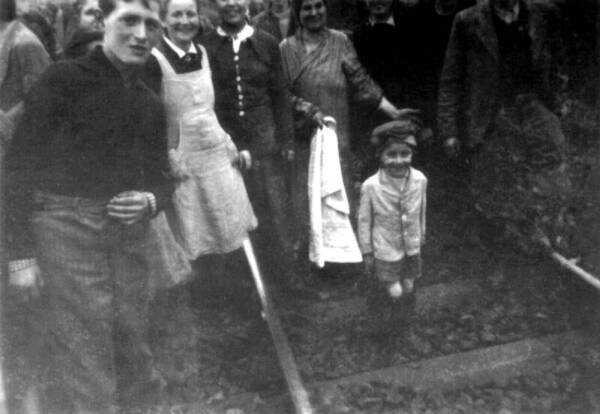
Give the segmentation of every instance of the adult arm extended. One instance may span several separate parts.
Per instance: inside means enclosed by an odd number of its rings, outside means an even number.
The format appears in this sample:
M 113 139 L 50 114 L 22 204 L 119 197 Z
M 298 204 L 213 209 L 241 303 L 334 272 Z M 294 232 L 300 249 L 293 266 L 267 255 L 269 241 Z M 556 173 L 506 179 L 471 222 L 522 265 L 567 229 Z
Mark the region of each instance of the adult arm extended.
M 343 34 L 342 45 L 343 52 L 342 69 L 350 85 L 350 88 L 354 102 L 361 104 L 368 108 L 377 109 L 392 119 L 398 119 L 404 117 L 413 117 L 418 115 L 419 111 L 407 108 L 401 109 L 396 108 L 383 94 L 383 92 L 379 85 L 373 80 L 361 63 L 352 42 Z
M 354 47 L 349 39 L 344 34 L 341 43 L 343 51 L 342 69 L 350 86 L 354 102 L 364 105 L 374 110 L 379 108 L 384 99 L 382 90 L 369 75 L 360 62 Z

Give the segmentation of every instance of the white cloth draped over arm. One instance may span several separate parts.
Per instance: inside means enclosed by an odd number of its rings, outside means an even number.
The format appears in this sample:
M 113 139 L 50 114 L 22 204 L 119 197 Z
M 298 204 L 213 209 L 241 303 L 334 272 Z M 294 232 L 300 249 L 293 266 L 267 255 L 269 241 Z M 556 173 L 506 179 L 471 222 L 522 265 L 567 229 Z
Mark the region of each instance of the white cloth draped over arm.
M 337 135 L 334 129 L 327 126 L 318 129 L 311 141 L 311 150 L 309 162 L 308 183 L 308 191 L 311 229 L 309 249 L 309 259 L 319 267 L 323 267 L 325 262 L 348 263 L 357 263 L 362 261 L 362 256 L 350 220 L 350 208 L 343 180 L 339 156 Z

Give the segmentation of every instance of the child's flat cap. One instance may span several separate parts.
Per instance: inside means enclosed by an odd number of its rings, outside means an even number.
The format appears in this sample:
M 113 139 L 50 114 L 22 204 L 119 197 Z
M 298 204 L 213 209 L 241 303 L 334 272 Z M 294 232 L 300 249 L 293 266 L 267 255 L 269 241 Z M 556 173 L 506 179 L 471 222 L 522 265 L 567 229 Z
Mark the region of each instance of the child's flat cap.
M 420 128 L 413 122 L 409 120 L 394 120 L 380 125 L 374 129 L 371 135 L 371 143 L 375 145 L 384 145 L 388 140 L 392 138 L 401 140 L 407 144 L 414 147 L 417 147 L 416 136 L 418 135 Z

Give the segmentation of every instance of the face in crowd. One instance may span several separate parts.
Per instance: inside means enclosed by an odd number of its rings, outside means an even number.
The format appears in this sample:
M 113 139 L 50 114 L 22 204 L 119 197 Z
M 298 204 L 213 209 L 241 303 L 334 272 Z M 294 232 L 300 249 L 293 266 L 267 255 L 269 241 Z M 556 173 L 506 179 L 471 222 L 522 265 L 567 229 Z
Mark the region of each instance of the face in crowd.
M 222 25 L 234 28 L 242 28 L 246 23 L 246 19 L 248 14 L 249 0 L 214 0 L 218 10 Z
M 171 41 L 176 45 L 186 51 L 198 32 L 200 27 L 200 21 L 197 6 L 195 0 L 170 0 L 167 5 L 163 18 L 163 24 Z
M 303 0 L 300 9 L 298 18 L 301 26 L 306 30 L 312 32 L 319 32 L 325 28 L 327 20 L 327 9 L 323 0 Z
M 425 1 L 426 0 L 398 0 L 398 2 L 401 6 L 405 8 L 409 8 L 414 7 Z
M 514 9 L 514 8 L 519 1 L 520 0 L 492 0 L 492 3 L 494 7 L 502 10 L 510 10 Z
M 395 178 L 405 177 L 408 172 L 412 162 L 413 151 L 410 145 L 409 145 L 404 142 L 395 140 L 391 140 L 383 150 L 380 156 L 380 165 L 389 175 Z
M 390 17 L 392 13 L 392 6 L 393 0 L 366 0 L 366 3 L 371 16 L 377 20 L 384 20 Z
M 149 6 L 145 0 L 117 0 L 115 9 L 105 17 L 104 51 L 110 59 L 124 66 L 132 66 L 141 65 L 146 62 L 152 49 L 157 42 L 161 34 L 161 28 L 157 10 Z
M 270 2 L 270 6 L 271 6 L 273 10 L 281 11 L 282 10 L 288 10 L 290 5 L 288 0 L 271 0 Z
M 102 13 L 101 9 L 99 7 L 98 0 L 84 0 L 81 4 L 78 16 L 79 22 L 79 28 L 86 30 L 93 31 L 97 31 L 102 30 L 104 26 L 103 22 Z

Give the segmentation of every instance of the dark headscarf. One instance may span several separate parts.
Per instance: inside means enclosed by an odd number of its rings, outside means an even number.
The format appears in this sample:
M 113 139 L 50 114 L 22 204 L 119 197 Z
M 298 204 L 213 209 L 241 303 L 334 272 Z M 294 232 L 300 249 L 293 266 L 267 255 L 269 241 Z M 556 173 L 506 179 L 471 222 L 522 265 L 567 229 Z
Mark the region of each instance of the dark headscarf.
M 300 12 L 304 0 L 293 0 L 292 5 L 295 19 L 298 24 L 298 27 L 301 27 L 301 25 L 299 17 Z M 329 6 L 327 0 L 322 0 L 327 10 L 329 9 Z

